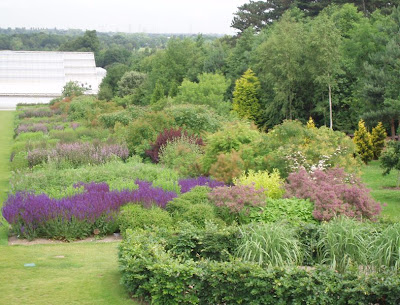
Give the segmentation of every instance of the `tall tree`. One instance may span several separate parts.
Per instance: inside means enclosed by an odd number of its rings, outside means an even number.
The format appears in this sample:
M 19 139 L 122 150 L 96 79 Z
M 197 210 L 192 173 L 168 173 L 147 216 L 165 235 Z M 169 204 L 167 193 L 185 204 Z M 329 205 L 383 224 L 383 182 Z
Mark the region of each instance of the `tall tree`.
M 370 119 L 373 118 L 377 121 L 385 121 L 390 124 L 392 137 L 395 137 L 396 123 L 400 121 L 400 8 L 395 9 L 390 17 L 393 23 L 388 23 L 382 30 L 388 32 L 390 37 L 383 50 L 379 51 L 374 54 L 370 55 L 369 61 L 364 64 L 365 72 L 363 79 L 363 96 L 367 102 L 365 108 L 366 112 L 365 116 Z M 375 39 L 381 39 L 380 36 Z
M 295 111 L 294 102 L 298 85 L 304 77 L 304 55 L 303 51 L 304 45 L 305 28 L 303 23 L 296 21 L 291 15 L 290 11 L 283 15 L 281 20 L 272 28 L 267 40 L 258 47 L 256 53 L 257 64 L 255 66 L 262 82 L 272 87 L 273 97 L 267 101 L 266 108 L 267 122 L 269 117 L 280 120 L 284 118 L 289 119 L 295 118 Z
M 332 19 L 326 14 L 322 13 L 310 22 L 311 29 L 308 37 L 309 41 L 308 44 L 309 48 L 308 52 L 309 58 L 309 69 L 313 72 L 313 76 L 316 82 L 328 89 L 329 113 L 329 122 L 330 129 L 333 129 L 332 93 L 332 89 L 336 84 L 336 78 L 340 71 L 341 54 L 340 50 L 341 40 L 341 36 L 339 31 Z

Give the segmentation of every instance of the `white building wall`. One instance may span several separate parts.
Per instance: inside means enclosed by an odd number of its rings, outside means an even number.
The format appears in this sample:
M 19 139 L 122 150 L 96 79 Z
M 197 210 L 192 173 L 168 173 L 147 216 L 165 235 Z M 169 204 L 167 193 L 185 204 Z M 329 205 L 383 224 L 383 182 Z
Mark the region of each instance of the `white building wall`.
M 15 107 L 17 103 L 36 102 L 48 102 L 53 98 L 61 95 L 64 85 L 69 81 L 76 81 L 92 89 L 85 94 L 97 94 L 100 82 L 105 75 L 105 70 L 100 68 L 96 68 L 94 54 L 90 52 L 53 52 L 19 51 L 0 51 L 0 109 Z M 99 69 L 103 70 L 99 75 Z

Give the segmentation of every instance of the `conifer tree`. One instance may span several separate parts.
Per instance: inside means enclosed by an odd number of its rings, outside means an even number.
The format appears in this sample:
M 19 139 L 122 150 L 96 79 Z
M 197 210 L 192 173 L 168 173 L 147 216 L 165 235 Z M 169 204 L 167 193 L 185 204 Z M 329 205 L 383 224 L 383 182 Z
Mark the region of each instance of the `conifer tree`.
M 313 118 L 310 116 L 306 126 L 307 126 L 308 129 L 311 129 L 316 128 Z
M 353 142 L 356 144 L 357 152 L 360 156 L 363 162 L 366 164 L 373 159 L 374 155 L 372 142 L 371 137 L 371 135 L 366 129 L 364 121 L 361 119 L 358 124 L 358 130 L 355 131 Z
M 257 121 L 260 116 L 260 108 L 259 98 L 260 82 L 251 69 L 249 69 L 235 82 L 235 88 L 233 94 L 233 110 L 237 112 L 241 118 L 246 118 L 251 119 Z
M 382 123 L 383 122 L 379 122 L 377 126 L 372 129 L 371 139 L 372 141 L 373 148 L 374 158 L 377 159 L 379 158 L 383 149 L 385 145 L 385 142 L 387 135 L 386 131 Z

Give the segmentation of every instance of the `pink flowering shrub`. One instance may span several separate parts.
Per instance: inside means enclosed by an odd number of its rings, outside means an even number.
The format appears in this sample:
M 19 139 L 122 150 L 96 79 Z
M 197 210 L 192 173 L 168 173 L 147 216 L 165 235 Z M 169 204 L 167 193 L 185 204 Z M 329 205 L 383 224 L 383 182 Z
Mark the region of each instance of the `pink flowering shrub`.
M 369 191 L 359 179 L 345 173 L 343 169 L 339 168 L 335 168 L 324 171 L 319 170 L 309 173 L 303 169 L 289 175 L 288 180 L 285 186 L 286 191 L 285 198 L 295 197 L 305 199 L 310 199 L 314 204 L 313 216 L 318 220 L 323 220 L 328 221 L 336 216 L 343 215 L 348 217 L 360 219 L 365 218 L 375 220 L 381 211 L 381 206 L 370 197 Z
M 229 224 L 235 220 L 239 223 L 245 223 L 250 221 L 249 214 L 252 207 L 258 207 L 266 205 L 266 196 L 263 188 L 257 190 L 251 185 L 238 185 L 236 186 L 230 186 L 216 187 L 210 192 L 208 196 L 210 200 L 218 208 L 221 218 Z

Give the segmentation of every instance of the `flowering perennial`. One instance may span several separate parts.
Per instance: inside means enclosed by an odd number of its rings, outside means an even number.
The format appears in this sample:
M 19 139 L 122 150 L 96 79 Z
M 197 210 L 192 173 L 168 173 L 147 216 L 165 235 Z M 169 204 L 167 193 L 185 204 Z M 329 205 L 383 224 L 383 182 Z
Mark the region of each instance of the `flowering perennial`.
M 151 183 L 137 180 L 136 184 L 140 187 L 136 190 L 110 191 L 109 186 L 105 183 L 91 183 L 87 184 L 81 183 L 76 184 L 75 187 L 83 187 L 85 191 L 82 193 L 60 199 L 54 199 L 50 198 L 45 194 L 36 195 L 32 193 L 24 192 L 18 192 L 8 197 L 2 210 L 4 218 L 12 225 L 15 231 L 21 235 L 32 238 L 36 236 L 37 232 L 43 232 L 48 223 L 56 220 L 65 225 L 81 222 L 93 224 L 100 218 L 115 215 L 119 210 L 121 206 L 127 203 L 139 203 L 145 206 L 150 206 L 154 204 L 163 208 L 171 200 L 177 196 L 177 193 L 166 191 L 160 188 L 152 187 Z M 94 228 L 89 227 L 91 231 Z M 49 236 L 52 237 L 60 237 L 58 236 Z
M 318 220 L 323 220 L 327 221 L 335 217 L 342 215 L 358 219 L 365 218 L 375 220 L 381 211 L 381 206 L 370 197 L 369 191 L 361 181 L 355 177 L 346 174 L 342 168 L 335 168 L 324 171 L 319 170 L 309 173 L 303 168 L 299 172 L 291 173 L 288 178 L 288 182 L 285 186 L 286 192 L 285 197 L 288 198 L 294 197 L 306 199 L 310 199 L 314 204 L 313 216 Z
M 195 178 L 191 178 L 183 179 L 179 180 L 179 184 L 181 191 L 181 193 L 185 193 L 189 191 L 196 186 L 207 186 L 211 188 L 220 187 L 226 185 L 224 183 L 219 181 L 213 180 L 207 177 L 201 176 L 202 177 Z
M 126 160 L 129 156 L 129 151 L 127 147 L 123 145 L 113 144 L 104 144 L 96 145 L 86 142 L 77 142 L 73 143 L 58 143 L 55 148 L 47 149 L 42 149 L 40 148 L 29 151 L 27 157 L 29 166 L 32 167 L 38 164 L 52 160 L 59 162 L 64 161 L 70 162 L 72 165 L 77 166 L 85 164 L 99 164 L 104 163 L 115 157 L 121 158 L 122 160 Z

